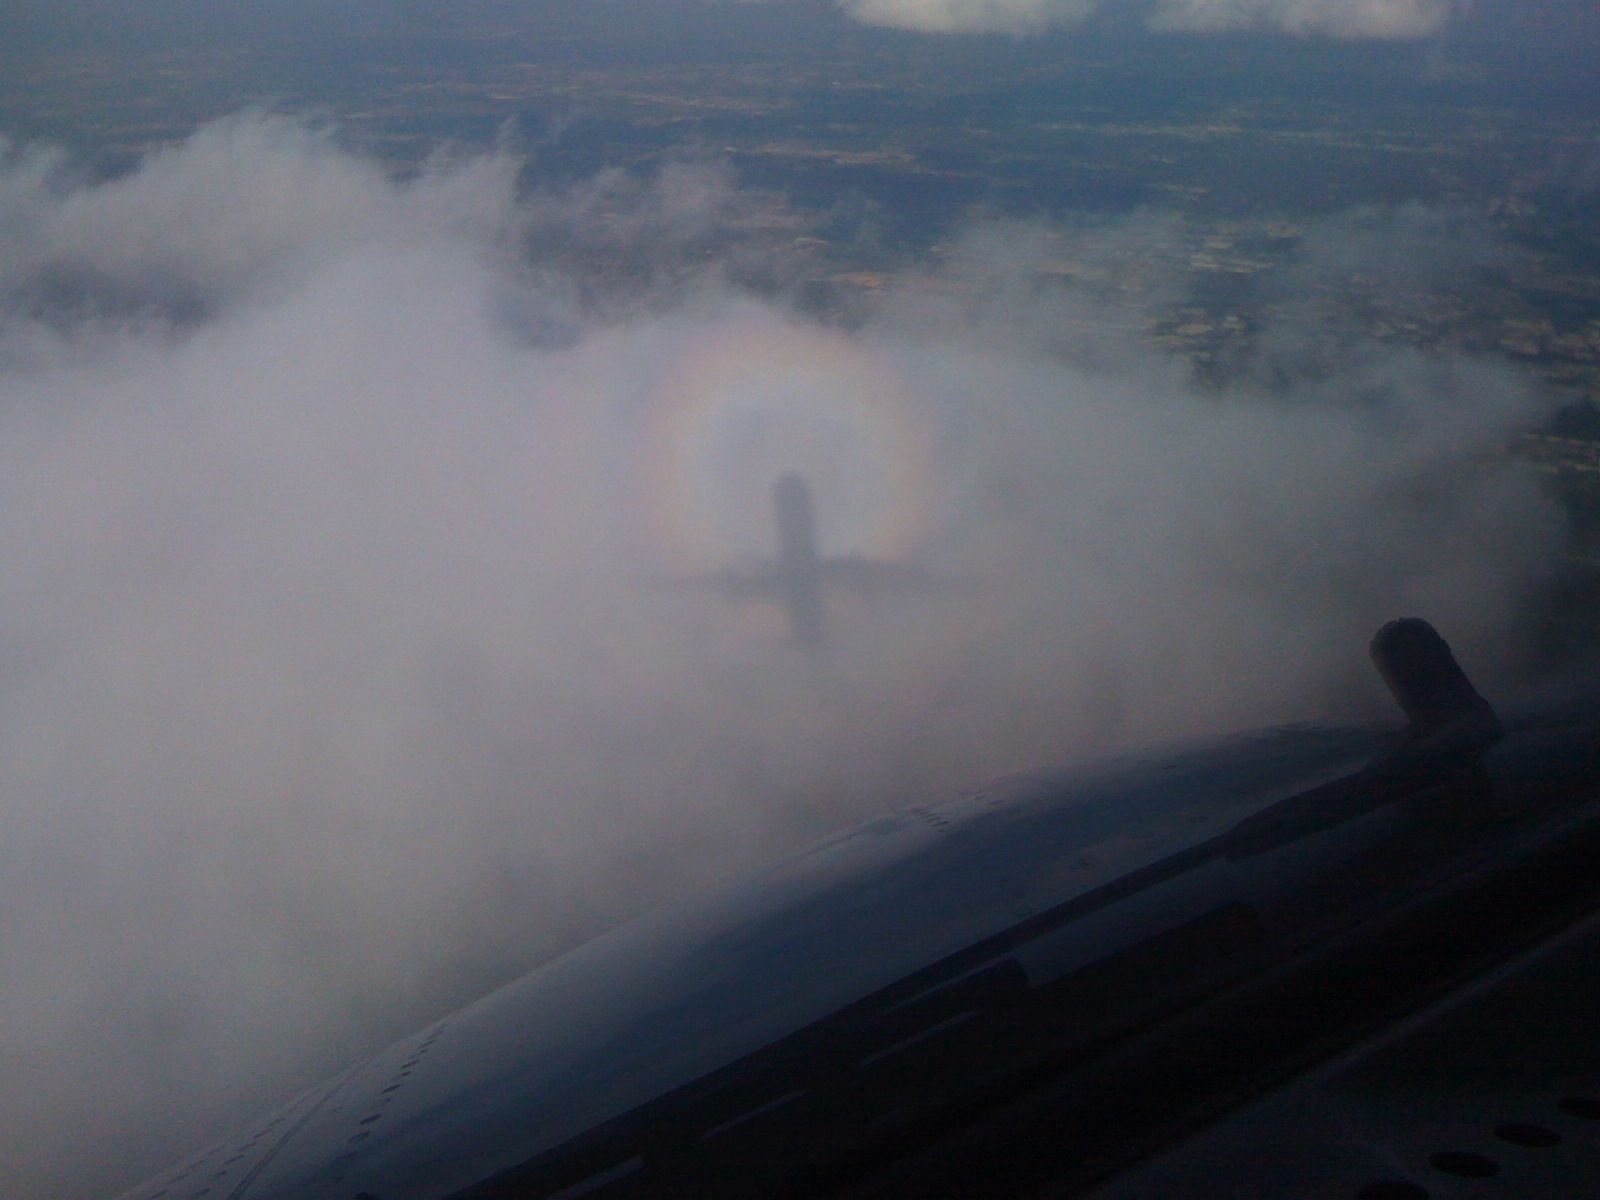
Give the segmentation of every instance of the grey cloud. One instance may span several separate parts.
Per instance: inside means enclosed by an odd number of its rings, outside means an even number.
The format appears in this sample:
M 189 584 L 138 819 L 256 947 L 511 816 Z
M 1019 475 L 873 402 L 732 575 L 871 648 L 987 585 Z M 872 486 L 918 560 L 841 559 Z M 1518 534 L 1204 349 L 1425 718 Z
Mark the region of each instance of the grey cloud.
M 407 183 L 390 187 L 376 165 L 342 152 L 329 132 L 280 117 L 257 114 L 211 123 L 182 145 L 152 153 L 132 174 L 98 186 L 65 186 L 37 151 L 10 173 L 6 185 L 14 218 L 4 247 L 6 274 L 0 286 L 13 293 L 48 284 L 51 306 L 94 305 L 105 311 L 158 315 L 246 302 L 298 287 L 307 275 L 351 247 L 452 239 L 492 244 L 511 214 L 516 171 L 508 159 L 478 158 L 448 169 L 441 163 Z
M 1204 390 L 1109 309 L 1119 265 L 1174 234 L 1160 217 L 1097 230 L 988 225 L 898 288 L 856 329 L 830 328 L 690 268 L 738 190 L 717 166 L 519 195 L 516 163 L 501 155 L 454 160 L 398 181 L 322 133 L 258 114 L 212 126 L 117 181 L 92 183 L 49 156 L 12 149 L 0 171 L 0 265 L 0 914 L 0 1076 L 23 1082 L 0 1095 L 0 1191 L 19 1197 L 107 1192 L 374 1045 L 608 923 L 763 862 L 838 824 L 994 774 L 1143 740 L 1282 718 L 1384 712 L 1360 651 L 1378 621 L 1415 610 L 1435 618 L 1490 688 L 1517 669 L 1517 619 L 1561 531 L 1529 475 L 1488 452 L 1540 410 L 1539 393 L 1506 366 L 1371 350 L 1268 388 Z M 899 606 L 838 605 L 839 655 L 808 662 L 783 642 L 781 618 L 672 584 L 765 546 L 771 463 L 814 466 L 823 541 L 836 549 L 909 555 L 964 585 Z M 644 271 L 649 301 L 620 306 L 551 249 L 561 229 Z M 913 480 L 892 523 L 865 509 L 891 467 Z M 562 313 L 564 337 L 529 337 L 527 313 Z M 664 272 L 645 244 L 697 248 Z
M 1469 311 L 1492 311 L 1520 252 L 1503 241 L 1481 215 L 1467 210 L 1410 203 L 1394 207 L 1363 207 L 1328 216 L 1305 231 L 1294 254 L 1259 285 L 1276 318 L 1255 340 L 1238 348 L 1252 360 L 1231 363 L 1229 370 L 1262 386 L 1304 391 L 1312 380 L 1334 380 L 1342 387 L 1354 383 L 1352 365 L 1367 360 L 1371 325 L 1422 324 L 1436 319 L 1438 295 L 1448 294 Z M 1374 378 L 1390 378 L 1403 360 L 1420 369 L 1459 366 L 1463 359 L 1432 358 L 1390 345 Z M 1352 403 L 1369 389 L 1346 386 L 1347 403 Z M 1474 365 L 1491 377 L 1499 369 L 1490 361 Z M 1348 318 L 1352 311 L 1367 314 L 1362 326 Z
M 584 308 L 591 318 L 608 312 L 613 319 L 653 303 L 664 290 L 669 294 L 737 258 L 740 249 L 737 236 L 729 231 L 727 218 L 736 214 L 739 206 L 732 172 L 725 162 L 675 158 L 645 177 L 619 168 L 606 169 L 585 180 L 563 187 L 538 189 L 521 205 L 519 239 L 523 258 L 538 277 L 538 292 L 547 299 L 554 294 Z

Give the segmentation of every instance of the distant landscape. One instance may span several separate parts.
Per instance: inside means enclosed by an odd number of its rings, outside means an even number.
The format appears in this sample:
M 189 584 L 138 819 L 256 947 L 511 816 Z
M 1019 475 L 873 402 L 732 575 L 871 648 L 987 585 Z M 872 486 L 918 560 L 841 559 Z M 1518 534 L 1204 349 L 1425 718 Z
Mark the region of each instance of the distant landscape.
M 1188 348 L 1202 365 L 1226 357 L 1269 302 L 1255 286 L 1297 248 L 1306 220 L 1358 206 L 1424 204 L 1471 216 L 1519 249 L 1402 308 L 1345 297 L 1380 338 L 1508 353 L 1592 402 L 1600 397 L 1600 114 L 1567 94 L 1503 94 L 1488 80 L 1426 77 L 1412 47 L 1301 47 L 1288 59 L 1272 39 L 1214 43 L 1105 37 L 1038 45 L 986 38 L 952 44 L 854 28 L 788 46 L 759 24 L 698 44 L 636 47 L 636 58 L 587 28 L 555 36 L 538 21 L 509 15 L 464 22 L 451 41 L 424 50 L 389 32 L 318 45 L 294 41 L 206 48 L 46 47 L 11 54 L 0 83 L 0 125 L 15 141 L 53 140 L 110 172 L 218 117 L 254 105 L 334 122 L 342 138 L 405 171 L 441 151 L 503 144 L 526 156 L 528 187 L 557 187 L 615 167 L 640 174 L 683 159 L 727 164 L 746 193 L 761 199 L 725 237 L 780 239 L 799 247 L 799 269 L 815 306 L 846 312 L 854 291 L 940 250 L 941 239 L 971 215 L 1070 219 L 1153 210 L 1182 218 L 1173 252 L 1191 284 L 1158 325 L 1162 338 Z M 1125 262 L 1118 286 L 1136 287 L 1145 263 Z M 1077 270 L 1067 254 L 1041 272 Z

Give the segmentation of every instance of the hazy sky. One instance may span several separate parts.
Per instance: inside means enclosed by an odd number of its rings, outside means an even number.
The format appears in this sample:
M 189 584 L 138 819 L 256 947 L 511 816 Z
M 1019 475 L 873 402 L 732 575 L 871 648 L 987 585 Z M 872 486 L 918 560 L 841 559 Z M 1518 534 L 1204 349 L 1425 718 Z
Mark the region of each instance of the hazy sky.
M 1344 284 L 1417 295 L 1514 252 L 1474 213 L 1416 204 L 1322 218 L 1267 280 L 1274 318 L 1221 389 L 1146 337 L 1149 309 L 1185 282 L 1147 278 L 1135 299 L 1036 273 L 1041 261 L 1069 261 L 1099 273 L 1181 260 L 1182 217 L 1152 211 L 1066 224 L 976 219 L 951 233 L 940 259 L 907 269 L 849 328 L 808 317 L 781 286 L 759 296 L 729 281 L 760 272 L 703 255 L 706 234 L 755 211 L 733 170 L 701 159 L 545 186 L 506 150 L 455 151 L 400 179 L 323 124 L 245 112 L 100 180 L 60 146 L 0 145 L 0 1079 L 0 1192 L 30 1200 L 107 1192 L 545 954 L 643 907 L 758 865 L 839 824 L 1004 772 L 1146 741 L 1292 718 L 1386 716 L 1389 704 L 1363 653 L 1379 623 L 1412 612 L 1433 618 L 1490 694 L 1527 670 L 1526 614 L 1563 537 L 1563 517 L 1503 445 L 1553 403 L 1531 373 L 1497 358 L 1368 342 L 1332 302 Z M 1229 26 L 1283 37 L 1427 39 L 1512 18 L 1488 0 L 1169 0 L 1134 11 L 1108 0 L 842 0 L 853 18 L 911 29 L 1064 35 L 1076 19 L 1147 21 L 1180 37 Z M 836 605 L 837 652 L 814 661 L 785 644 L 782 613 L 708 596 L 693 580 L 768 553 L 770 479 L 797 468 L 815 482 L 823 550 L 918 563 L 953 586 L 897 603 Z M 142 5 L 15 4 L 1 21 L 49 42 L 75 21 L 172 38 L 435 20 L 429 5 Z M 1569 48 L 1586 7 L 1517 18 L 1518 35 Z M 712 8 L 634 0 L 643 23 L 712 20 Z M 585 274 L 615 263 L 674 265 L 619 290 Z M 782 7 L 813 31 L 843 18 L 827 4 L 769 0 Z
M 1052 32 L 1141 27 L 1167 33 L 1269 32 L 1294 37 L 1415 41 L 1456 39 L 1514 69 L 1519 58 L 1533 76 L 1544 58 L 1580 58 L 1600 40 L 1600 16 L 1589 0 L 1377 0 L 463 0 L 449 5 L 433 0 L 26 0 L 11 0 L 0 13 L 0 26 L 14 43 L 81 40 L 106 31 L 135 43 L 281 35 L 324 40 L 360 35 L 388 35 L 426 42 L 484 20 L 515 21 L 559 35 L 678 45 L 682 39 L 709 38 L 743 30 L 825 31 L 831 18 L 848 18 L 866 25 L 930 33 L 997 33 L 1027 37 Z

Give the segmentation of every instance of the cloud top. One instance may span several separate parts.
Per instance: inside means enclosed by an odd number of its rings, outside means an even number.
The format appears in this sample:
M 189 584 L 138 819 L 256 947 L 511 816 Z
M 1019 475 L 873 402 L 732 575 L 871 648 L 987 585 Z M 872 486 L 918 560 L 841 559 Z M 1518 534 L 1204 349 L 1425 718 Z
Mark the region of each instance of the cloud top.
M 1423 38 L 1441 31 L 1452 15 L 1458 0 L 1158 0 L 1146 23 L 1154 30 L 1173 32 L 1267 31 L 1351 39 L 1408 40 Z M 837 0 L 841 8 L 853 18 L 867 24 L 931 33 L 994 33 L 1031 36 L 1053 28 L 1074 26 L 1127 0 Z
M 1228 30 L 1266 30 L 1298 35 L 1321 35 L 1344 39 L 1413 40 L 1432 36 L 1444 28 L 1455 7 L 1452 0 L 1160 0 L 1148 24 L 1160 31 L 1218 32 Z
M 1097 6 L 1097 0 L 839 0 L 841 7 L 853 18 L 865 24 L 930 33 L 1000 33 L 1016 35 L 1038 34 L 1053 26 L 1075 25 L 1090 16 Z

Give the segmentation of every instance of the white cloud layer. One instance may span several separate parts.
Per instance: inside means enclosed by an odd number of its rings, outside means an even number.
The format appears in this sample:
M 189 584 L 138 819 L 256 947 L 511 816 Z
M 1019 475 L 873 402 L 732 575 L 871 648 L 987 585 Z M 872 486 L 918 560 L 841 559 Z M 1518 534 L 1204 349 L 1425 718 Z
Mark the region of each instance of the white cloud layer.
M 865 24 L 934 33 L 993 32 L 1016 35 L 1037 34 L 1051 27 L 1077 24 L 1094 12 L 1098 0 L 838 0 L 840 7 L 855 19 Z
M 1147 21 L 1152 28 L 1165 31 L 1267 30 L 1299 35 L 1324 35 L 1338 38 L 1405 40 L 1427 37 L 1441 30 L 1459 5 L 1459 0 L 1158 0 Z M 1077 25 L 1101 9 L 1114 7 L 1127 0 L 836 0 L 844 11 L 863 23 L 922 32 L 1036 34 L 1051 28 Z
M 1279 31 L 1296 35 L 1321 35 L 1351 39 L 1410 40 L 1431 36 L 1444 28 L 1455 7 L 1451 0 L 1160 0 L 1149 24 L 1157 30 L 1210 32 L 1239 29 Z
M 997 773 L 1153 738 L 1285 718 L 1387 711 L 1362 652 L 1378 622 L 1413 611 L 1433 617 L 1489 686 L 1513 666 L 1517 620 L 1559 537 L 1561 522 L 1528 476 L 1492 450 L 1540 406 L 1526 380 L 1502 364 L 1366 348 L 1343 363 L 1292 355 L 1272 386 L 1206 392 L 1092 297 L 1033 274 L 1051 253 L 1103 266 L 1171 233 L 1160 221 L 1058 244 L 1037 227 L 986 226 L 851 332 L 822 326 L 774 303 L 650 268 L 739 198 L 716 168 L 676 168 L 651 182 L 609 177 L 562 195 L 518 196 L 515 163 L 497 155 L 439 164 L 403 182 L 294 122 L 247 116 L 210 127 L 115 182 L 88 181 L 53 156 L 13 148 L 0 163 L 0 1022 L 0 1193 L 21 1198 L 107 1192 L 371 1046 L 607 922 L 768 858 L 833 825 Z M 771 474 L 792 462 L 813 472 L 826 550 L 910 555 L 959 584 L 945 594 L 834 610 L 839 653 L 814 662 L 784 643 L 781 616 L 664 584 L 764 548 Z M 579 276 L 622 262 L 671 289 L 598 320 Z M 1306 270 L 1337 271 L 1341 256 L 1325 247 Z

